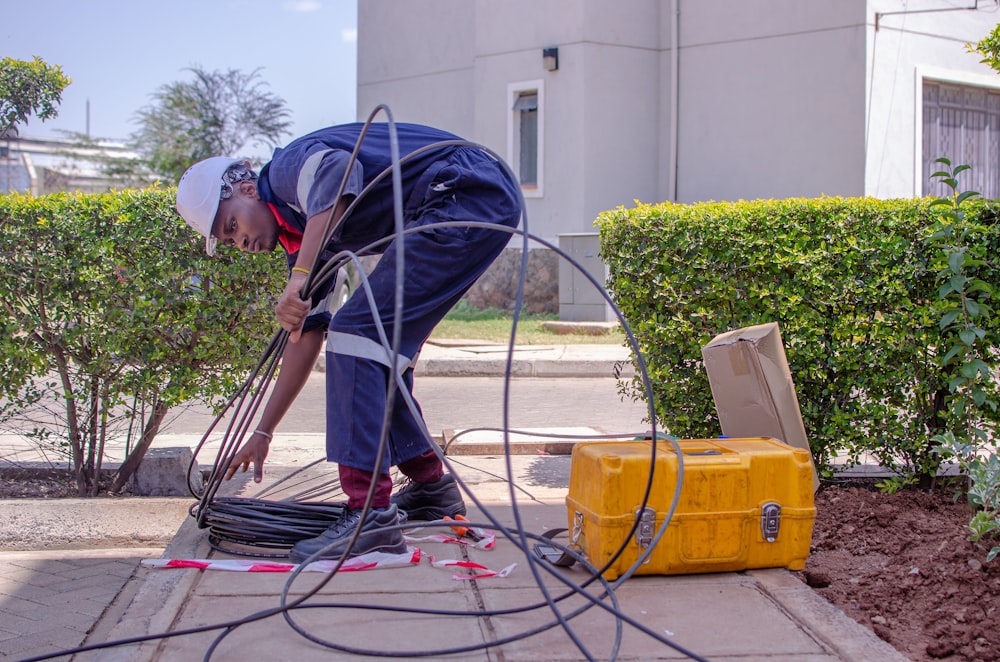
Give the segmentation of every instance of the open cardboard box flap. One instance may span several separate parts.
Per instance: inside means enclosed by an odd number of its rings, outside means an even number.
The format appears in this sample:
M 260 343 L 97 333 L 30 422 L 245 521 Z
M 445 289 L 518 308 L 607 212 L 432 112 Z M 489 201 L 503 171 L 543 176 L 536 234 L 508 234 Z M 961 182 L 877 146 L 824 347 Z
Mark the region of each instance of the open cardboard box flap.
M 701 349 L 723 435 L 734 438 L 747 437 L 773 437 L 791 446 L 810 450 L 794 386 L 777 323 L 773 322 L 731 331 L 718 335 Z M 818 478 L 814 473 L 814 487 L 818 487 Z

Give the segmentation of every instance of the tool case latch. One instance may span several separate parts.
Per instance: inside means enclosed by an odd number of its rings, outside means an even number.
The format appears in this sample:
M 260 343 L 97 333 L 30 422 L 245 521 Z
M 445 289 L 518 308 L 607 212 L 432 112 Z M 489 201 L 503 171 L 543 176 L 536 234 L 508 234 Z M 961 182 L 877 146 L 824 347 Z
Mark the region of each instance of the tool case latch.
M 781 505 L 776 502 L 768 502 L 762 505 L 761 514 L 761 530 L 763 538 L 768 542 L 772 543 L 776 541 L 780 527 L 781 509 Z
M 635 540 L 637 545 L 640 550 L 644 550 L 652 544 L 655 532 L 655 525 L 656 511 L 651 508 L 647 507 L 634 513 L 638 523 L 635 533 Z M 645 562 L 649 563 L 649 557 Z

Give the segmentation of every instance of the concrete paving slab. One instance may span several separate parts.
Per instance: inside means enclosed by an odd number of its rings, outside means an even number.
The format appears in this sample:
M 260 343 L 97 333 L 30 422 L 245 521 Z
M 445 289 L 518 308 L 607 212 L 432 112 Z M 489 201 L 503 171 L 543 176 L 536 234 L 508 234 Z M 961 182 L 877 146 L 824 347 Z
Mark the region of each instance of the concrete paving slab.
M 653 627 L 650 615 L 670 623 L 669 627 L 657 621 L 657 630 L 676 632 L 678 644 L 711 658 L 728 655 L 741 656 L 758 644 L 747 644 L 759 637 L 781 641 L 780 645 L 772 647 L 772 654 L 831 656 L 831 652 L 773 604 L 771 597 L 758 589 L 754 580 L 740 572 L 709 575 L 678 575 L 667 577 L 633 577 L 615 591 L 625 613 L 648 627 Z M 486 608 L 511 609 L 539 604 L 543 597 L 522 550 L 510 540 L 499 539 L 494 551 L 468 550 L 470 558 L 495 568 L 518 562 L 518 570 L 502 582 L 493 582 L 481 587 Z M 572 641 L 560 627 L 504 649 L 511 659 L 538 659 L 543 651 L 573 650 Z M 565 526 L 565 507 L 559 503 L 523 505 L 520 510 L 526 530 L 540 532 L 539 524 L 555 522 Z M 607 643 L 613 639 L 615 619 L 605 611 L 595 608 L 580 616 L 576 626 L 597 642 Z M 621 653 L 625 659 L 656 659 L 665 655 L 666 644 L 644 635 L 624 638 Z M 513 636 L 527 624 L 549 617 L 546 607 L 520 615 L 493 619 L 498 638 Z M 591 577 L 580 565 L 555 571 L 578 587 L 584 585 Z M 563 582 L 542 571 L 542 583 L 556 596 L 569 590 Z M 513 526 L 513 510 L 508 507 L 495 507 L 490 509 L 500 521 Z M 582 603 L 580 598 L 567 599 L 560 609 L 567 614 Z M 593 582 L 586 590 L 594 597 L 600 597 L 604 589 L 599 582 Z M 705 627 L 706 617 L 714 623 L 726 623 L 723 637 L 717 627 Z M 594 651 L 596 657 L 606 657 L 607 650 Z
M 784 655 L 824 655 L 834 659 L 833 654 L 805 632 L 790 618 L 775 618 L 774 605 L 756 589 L 753 581 L 737 573 L 714 576 L 665 581 L 661 578 L 637 577 L 629 580 L 615 591 L 621 613 L 665 639 L 682 647 L 679 651 L 628 624 L 623 624 L 619 653 L 620 659 L 670 659 L 686 657 L 685 650 L 710 659 L 757 652 Z M 608 659 L 619 621 L 613 613 L 594 606 L 570 621 L 570 626 L 595 657 Z M 547 650 L 555 652 L 553 659 L 582 659 L 564 630 L 559 626 L 505 648 L 505 659 L 540 659 Z M 492 619 L 499 635 L 504 637 L 553 618 L 543 608 L 536 611 Z M 538 596 L 527 589 L 496 589 L 485 592 L 486 608 L 513 609 Z M 578 596 L 559 604 L 560 611 L 567 616 L 586 603 Z M 590 592 L 595 598 L 601 595 L 595 586 Z
M 529 558 L 521 549 L 518 543 L 505 538 L 498 538 L 494 550 L 467 549 L 467 553 L 470 560 L 496 570 L 516 565 L 515 571 L 501 581 L 489 582 L 489 588 L 495 587 L 507 590 L 524 588 L 539 592 L 534 600 L 542 600 L 538 579 L 546 589 L 560 594 L 571 590 L 567 582 L 578 587 L 590 579 L 590 574 L 583 569 L 575 566 L 568 568 L 559 568 L 538 562 L 536 558 Z M 538 570 L 537 580 L 530 566 L 534 560 Z M 530 550 L 533 541 L 528 540 Z
M 617 370 L 622 376 L 629 377 L 635 373 L 629 359 L 631 352 L 621 344 L 541 345 L 516 345 L 508 360 L 508 348 L 507 344 L 457 346 L 453 344 L 442 345 L 428 342 L 421 351 L 415 371 L 415 376 L 502 376 L 509 370 L 512 377 L 614 377 Z
M 292 614 L 292 619 L 306 632 L 338 646 L 404 654 L 422 650 L 434 658 L 434 651 L 468 642 L 482 642 L 484 637 L 476 617 L 448 617 L 446 627 L 442 627 L 443 617 L 395 611 L 393 607 L 425 609 L 434 608 L 475 611 L 475 605 L 468 595 L 451 596 L 439 602 L 421 592 L 394 594 L 337 596 L 337 604 L 297 609 Z M 325 648 L 293 631 L 280 615 L 238 628 L 218 646 L 217 659 L 303 660 L 359 659 L 363 656 Z M 237 605 L 229 608 L 195 594 L 177 622 L 178 629 L 215 622 L 225 615 L 241 616 L 266 610 L 275 606 L 275 595 L 242 598 Z M 202 658 L 218 631 L 165 641 L 156 659 L 185 661 Z M 365 609 L 362 604 L 382 609 Z M 478 659 L 464 656 L 459 659 Z
M 445 430 L 440 443 L 448 454 L 457 456 L 468 455 L 487 455 L 507 452 L 520 455 L 571 454 L 573 444 L 579 439 L 594 438 L 600 435 L 599 431 L 589 427 L 566 427 L 568 428 L 525 429 L 505 434 L 500 430 L 478 429 L 467 429 Z
M 447 458 L 447 463 L 459 479 L 468 486 L 469 506 L 474 505 L 472 498 L 481 500 L 492 508 L 513 503 L 543 503 L 564 504 L 568 483 L 571 457 L 566 455 L 514 456 L 507 458 L 500 454 L 484 456 Z M 512 492 L 511 481 L 515 487 Z
M 405 616 L 360 608 L 318 607 L 303 611 L 302 619 L 309 629 L 338 642 L 361 646 L 391 622 L 393 636 L 378 645 L 388 647 L 403 640 L 411 650 L 437 650 L 446 641 L 499 641 L 522 634 L 548 620 L 551 614 L 520 550 L 512 542 L 499 539 L 496 550 L 486 551 L 428 542 L 424 546 L 437 557 L 462 555 L 495 569 L 516 561 L 518 568 L 510 577 L 455 583 L 446 572 L 423 563 L 418 567 L 348 573 L 333 578 L 316 599 L 335 603 L 414 605 L 439 609 L 510 610 L 514 613 L 467 616 Z M 754 573 L 633 577 L 615 591 L 624 615 L 707 659 L 852 660 L 892 660 L 876 647 L 854 646 L 849 657 L 842 652 L 844 640 L 858 640 L 848 623 L 844 632 L 817 633 L 810 617 L 828 617 L 821 609 L 786 609 L 781 598 L 794 594 L 796 584 L 811 592 L 785 571 L 777 569 L 764 586 Z M 108 636 L 112 638 L 143 633 L 175 631 L 188 625 L 219 623 L 277 606 L 288 576 L 189 570 L 147 571 L 139 594 Z M 305 660 L 326 659 L 332 654 L 292 631 L 282 618 L 273 618 L 240 628 L 222 644 L 227 655 L 291 656 Z M 583 656 L 563 629 L 556 628 L 482 652 L 463 652 L 462 659 L 495 659 L 494 654 L 509 660 L 576 660 Z M 99 660 L 180 660 L 204 655 L 216 635 L 199 634 L 100 652 Z M 584 645 L 599 657 L 607 654 L 617 625 L 614 616 L 596 606 L 573 620 L 574 629 L 584 633 Z M 680 659 L 684 654 L 626 623 L 619 659 Z M 564 524 L 565 513 L 557 498 L 520 507 L 525 529 L 540 532 L 550 524 Z M 203 532 L 192 521 L 178 532 L 179 545 L 165 554 L 171 558 L 204 558 L 218 555 L 205 548 Z M 490 512 L 503 522 L 513 522 L 513 508 L 490 501 Z M 321 577 L 301 575 L 290 594 L 297 595 L 319 582 Z M 588 577 L 578 567 L 558 571 L 578 586 Z M 564 584 L 547 575 L 542 582 L 557 596 L 567 592 Z M 577 596 L 563 601 L 564 612 L 583 602 Z M 523 463 L 517 475 L 523 475 L 531 463 Z M 592 595 L 601 595 L 596 585 L 588 589 Z
M 406 589 L 416 583 L 421 586 L 421 591 L 428 593 L 452 593 L 458 591 L 457 582 L 448 581 L 445 573 L 440 571 L 440 577 L 432 573 L 421 572 L 419 578 L 415 572 L 419 566 L 337 573 L 333 575 L 315 572 L 303 572 L 296 576 L 290 587 L 288 582 L 292 580 L 290 573 L 245 573 L 205 571 L 198 583 L 198 595 L 217 597 L 235 597 L 257 595 L 269 595 L 280 596 L 287 586 L 289 595 L 301 596 L 314 591 L 320 596 L 335 596 L 365 594 L 395 593 Z M 214 553 L 210 558 L 232 558 Z

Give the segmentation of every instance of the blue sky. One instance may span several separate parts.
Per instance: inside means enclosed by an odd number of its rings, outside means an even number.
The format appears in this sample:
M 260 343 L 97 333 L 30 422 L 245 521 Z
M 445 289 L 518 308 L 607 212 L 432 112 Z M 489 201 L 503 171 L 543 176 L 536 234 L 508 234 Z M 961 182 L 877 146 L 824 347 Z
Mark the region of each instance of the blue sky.
M 84 133 L 87 129 L 87 101 L 90 106 L 90 135 L 95 138 L 125 140 L 137 127 L 133 120 L 137 110 L 151 103 L 151 95 L 164 84 L 193 78 L 185 69 L 196 65 L 209 71 L 235 69 L 248 73 L 258 68 L 267 90 L 284 99 L 291 111 L 292 131 L 282 142 L 322 126 L 355 120 L 356 97 L 356 0 L 170 0 L 155 2 L 135 0 L 0 0 L 0 56 L 29 61 L 35 54 L 51 65 L 59 65 L 74 81 L 65 89 L 57 118 L 44 122 L 32 117 L 20 133 L 30 136 L 60 136 L 60 130 Z M 246 156 L 270 156 L 265 152 Z

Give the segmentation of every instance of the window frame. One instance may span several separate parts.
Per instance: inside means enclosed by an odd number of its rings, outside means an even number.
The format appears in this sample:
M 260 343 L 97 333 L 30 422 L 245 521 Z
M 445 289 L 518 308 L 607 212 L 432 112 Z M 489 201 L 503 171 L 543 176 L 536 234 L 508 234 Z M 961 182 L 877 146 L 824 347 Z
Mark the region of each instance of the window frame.
M 925 81 L 936 84 L 953 86 L 986 88 L 991 92 L 1000 93 L 1000 84 L 995 76 L 988 76 L 933 67 L 919 66 L 915 70 L 914 101 L 914 176 L 913 193 L 914 197 L 923 197 L 924 183 L 924 105 Z M 936 158 L 948 155 L 932 155 Z M 953 162 L 952 166 L 961 165 Z
M 507 87 L 506 105 L 507 127 L 507 161 L 520 181 L 520 147 L 521 143 L 520 124 L 521 111 L 514 108 L 518 100 L 522 95 L 533 94 L 537 96 L 536 169 L 537 176 L 535 185 L 521 185 L 522 194 L 527 198 L 541 198 L 544 194 L 544 91 L 544 81 L 540 79 L 510 83 Z

